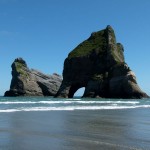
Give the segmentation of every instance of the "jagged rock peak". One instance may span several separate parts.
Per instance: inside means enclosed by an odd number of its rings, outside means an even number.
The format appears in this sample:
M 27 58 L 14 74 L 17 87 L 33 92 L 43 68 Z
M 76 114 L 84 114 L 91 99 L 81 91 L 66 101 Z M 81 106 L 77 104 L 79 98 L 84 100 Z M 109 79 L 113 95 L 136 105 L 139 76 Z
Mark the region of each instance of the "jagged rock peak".
M 10 90 L 5 92 L 5 96 L 54 96 L 57 92 L 60 86 L 62 81 L 62 77 L 59 75 L 55 73 L 52 75 L 48 75 L 44 74 L 41 72 L 34 69 L 29 69 L 27 66 L 26 61 L 21 58 L 16 58 L 12 64 L 12 78 L 10 88 Z
M 106 29 L 110 31 L 114 31 L 112 27 L 109 25 L 107 25 Z
M 24 59 L 20 57 L 18 59 L 17 57 L 14 61 L 14 63 L 20 63 L 26 67 L 27 67 L 27 65 L 25 61 L 26 60 L 22 60 Z
M 85 91 L 82 97 L 93 97 L 116 98 L 139 98 L 148 97 L 147 94 L 142 91 L 139 87 L 137 83 L 135 75 L 128 66 L 125 61 L 123 51 L 124 53 L 124 49 L 122 44 L 116 42 L 115 32 L 109 24 L 106 28 L 97 32 L 93 32 L 89 38 L 81 43 L 74 49 L 70 52 L 64 63 L 63 80 L 59 90 L 56 95 L 56 97 L 60 97 L 71 98 L 78 89 L 85 86 Z

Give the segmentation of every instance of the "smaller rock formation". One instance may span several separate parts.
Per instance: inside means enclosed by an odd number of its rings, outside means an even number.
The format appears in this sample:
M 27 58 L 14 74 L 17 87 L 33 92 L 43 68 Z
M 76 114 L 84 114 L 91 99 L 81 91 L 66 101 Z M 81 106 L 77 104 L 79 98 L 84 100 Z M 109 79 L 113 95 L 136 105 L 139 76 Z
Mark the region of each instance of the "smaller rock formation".
M 13 63 L 11 67 L 12 67 L 12 78 L 10 88 L 10 90 L 5 92 L 5 96 L 54 96 L 57 92 L 60 86 L 62 81 L 62 77 L 59 75 L 55 73 L 52 75 L 46 75 L 44 74 L 39 71 L 32 69 L 30 70 L 27 66 L 26 62 L 21 58 L 17 58 Z

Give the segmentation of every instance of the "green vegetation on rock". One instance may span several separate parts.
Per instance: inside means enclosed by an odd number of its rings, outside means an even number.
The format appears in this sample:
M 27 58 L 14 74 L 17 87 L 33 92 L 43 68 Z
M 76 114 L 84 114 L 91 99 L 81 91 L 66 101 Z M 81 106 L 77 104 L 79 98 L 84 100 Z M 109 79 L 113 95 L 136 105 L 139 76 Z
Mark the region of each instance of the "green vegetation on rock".
M 70 52 L 68 57 L 69 59 L 75 57 L 80 57 L 89 55 L 91 51 L 97 48 L 102 51 L 105 49 L 106 49 L 107 44 L 107 40 L 105 34 L 105 30 L 103 30 L 101 31 L 92 33 L 89 39 L 86 40 L 77 46 L 74 50 Z
M 25 72 L 23 68 L 25 67 L 24 64 L 23 64 L 19 62 L 15 62 L 16 70 L 20 75 L 23 75 L 21 76 L 27 78 L 28 76 L 27 72 Z

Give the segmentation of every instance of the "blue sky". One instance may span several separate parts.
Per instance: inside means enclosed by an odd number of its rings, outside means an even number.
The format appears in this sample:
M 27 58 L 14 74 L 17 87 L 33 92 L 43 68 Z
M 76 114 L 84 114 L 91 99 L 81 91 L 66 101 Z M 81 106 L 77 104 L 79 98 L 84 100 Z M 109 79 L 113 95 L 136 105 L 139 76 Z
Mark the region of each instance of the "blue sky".
M 74 48 L 81 42 L 89 37 L 92 32 L 100 30 L 104 28 L 108 25 L 110 25 L 114 28 L 118 42 L 120 42 L 124 45 L 125 51 L 125 57 L 126 61 L 130 67 L 135 73 L 137 77 L 137 80 L 142 90 L 150 94 L 150 68 L 149 70 L 150 62 L 150 0 L 102 0 L 0 0 L 0 71 L 0 95 L 3 95 L 5 91 L 9 89 L 11 78 L 11 65 L 15 58 L 20 57 L 24 58 L 30 68 L 34 68 L 40 70 L 44 73 L 49 74 L 56 72 L 62 74 L 64 60 L 70 51 Z

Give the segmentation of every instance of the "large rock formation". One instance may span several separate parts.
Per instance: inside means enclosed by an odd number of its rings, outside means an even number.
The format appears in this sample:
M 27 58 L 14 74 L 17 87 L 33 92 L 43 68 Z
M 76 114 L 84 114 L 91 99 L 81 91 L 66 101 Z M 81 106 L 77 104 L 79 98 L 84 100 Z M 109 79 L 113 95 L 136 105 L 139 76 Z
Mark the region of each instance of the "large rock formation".
M 135 75 L 128 66 L 125 62 L 124 56 L 123 52 L 125 51 L 121 43 L 116 43 L 115 33 L 111 26 L 107 26 L 106 29 L 96 32 L 92 33 L 90 37 L 86 40 L 77 46 L 74 50 L 70 52 L 64 63 L 63 77 L 63 81 L 59 90 L 55 97 L 60 97 L 71 98 L 78 89 L 85 86 L 85 91 L 83 97 L 93 97 L 116 98 L 138 98 L 149 97 L 143 92 L 142 92 L 137 83 Z
M 57 92 L 60 86 L 62 81 L 62 77 L 61 76 L 56 74 L 50 75 L 46 75 L 36 70 L 32 69 L 30 70 L 27 66 L 26 62 L 21 58 L 16 58 L 12 65 L 12 79 L 11 81 L 10 90 L 5 92 L 5 96 L 54 96 Z

